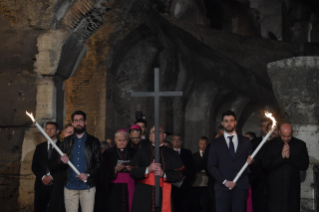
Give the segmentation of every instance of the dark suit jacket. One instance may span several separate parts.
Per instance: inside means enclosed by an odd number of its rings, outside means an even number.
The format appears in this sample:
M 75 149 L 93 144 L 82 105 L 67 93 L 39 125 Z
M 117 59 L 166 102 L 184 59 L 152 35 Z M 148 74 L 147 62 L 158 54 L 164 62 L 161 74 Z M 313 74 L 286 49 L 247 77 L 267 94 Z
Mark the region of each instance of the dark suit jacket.
M 254 163 L 250 166 L 249 181 L 251 185 L 255 183 L 257 183 L 261 180 L 267 183 L 267 177 L 268 173 L 267 172 L 262 166 L 262 162 L 263 156 L 265 152 L 266 146 L 268 142 L 260 149 L 260 150 L 254 159 Z M 253 151 L 258 147 L 262 140 L 262 137 L 257 137 L 251 141 Z
M 35 150 L 32 163 L 32 167 L 31 167 L 33 172 L 36 176 L 35 187 L 34 186 L 35 191 L 41 190 L 41 189 L 46 186 L 42 183 L 42 177 L 47 174 L 48 160 L 48 143 L 47 141 L 37 145 Z M 57 141 L 57 145 L 59 146 L 60 145 L 60 141 Z
M 181 148 L 180 153 L 180 155 L 179 155 L 183 163 L 185 168 L 183 172 L 183 174 L 186 178 L 183 183 L 181 187 L 182 188 L 187 189 L 191 188 L 193 180 L 194 180 L 196 173 L 191 151 L 184 148 Z
M 247 160 L 248 156 L 252 154 L 252 146 L 250 140 L 242 135 L 238 135 L 238 147 L 234 158 L 232 157 L 227 144 L 226 143 L 224 136 L 222 136 L 214 140 L 211 144 L 209 152 L 208 165 L 208 171 L 212 174 L 216 181 L 214 187 L 215 190 L 225 190 L 229 189 L 222 184 L 225 179 L 232 181 L 240 170 Z M 249 183 L 248 179 L 247 170 L 246 170 L 239 179 L 236 184 L 236 188 L 241 189 L 249 189 Z
M 196 172 L 201 172 L 202 170 L 206 170 L 207 165 L 207 161 L 204 159 L 205 158 L 200 156 L 200 152 L 199 151 L 193 154 L 193 159 Z

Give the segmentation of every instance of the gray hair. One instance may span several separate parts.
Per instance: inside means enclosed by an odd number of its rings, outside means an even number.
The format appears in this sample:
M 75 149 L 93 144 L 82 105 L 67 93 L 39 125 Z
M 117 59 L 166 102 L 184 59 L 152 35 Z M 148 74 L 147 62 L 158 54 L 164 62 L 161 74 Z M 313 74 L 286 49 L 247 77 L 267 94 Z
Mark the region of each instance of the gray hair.
M 116 139 L 118 137 L 116 136 L 122 133 L 124 134 L 127 140 L 129 140 L 129 134 L 127 132 L 121 131 L 117 131 L 114 136 L 115 136 Z

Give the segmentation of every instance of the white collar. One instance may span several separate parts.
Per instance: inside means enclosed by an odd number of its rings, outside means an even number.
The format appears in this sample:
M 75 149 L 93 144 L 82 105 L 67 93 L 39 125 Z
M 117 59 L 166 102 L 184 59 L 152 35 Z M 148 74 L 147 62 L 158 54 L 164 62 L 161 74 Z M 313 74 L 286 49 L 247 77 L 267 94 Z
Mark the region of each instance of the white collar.
M 52 141 L 55 143 L 56 144 L 58 139 L 56 139 Z M 49 140 L 48 142 L 48 146 L 50 144 Z
M 47 140 L 48 144 L 47 147 L 48 145 L 48 150 L 50 148 L 50 144 L 52 144 L 48 141 Z M 56 139 L 52 141 L 55 143 L 56 144 L 58 139 Z M 53 148 L 54 148 L 53 144 L 52 147 Z
M 224 132 L 224 137 L 227 138 L 230 136 L 232 136 L 236 137 L 237 135 L 237 133 L 235 132 L 232 134 L 231 134 Z

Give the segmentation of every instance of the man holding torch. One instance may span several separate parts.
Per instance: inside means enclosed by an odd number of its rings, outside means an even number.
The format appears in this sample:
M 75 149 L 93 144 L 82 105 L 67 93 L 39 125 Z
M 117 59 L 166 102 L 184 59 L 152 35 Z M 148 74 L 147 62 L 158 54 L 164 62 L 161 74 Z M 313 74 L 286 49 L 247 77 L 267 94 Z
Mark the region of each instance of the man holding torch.
M 236 125 L 236 117 L 235 113 L 231 111 L 227 111 L 222 114 L 222 124 L 224 128 L 224 135 L 212 141 L 209 152 L 208 161 L 208 170 L 216 180 L 214 186 L 217 212 L 246 212 L 246 202 L 249 185 L 247 171 L 244 172 L 237 182 L 232 181 L 246 162 L 250 164 L 254 161 L 250 156 L 252 153 L 252 146 L 250 140 L 243 136 L 237 134 L 235 129 Z
M 65 186 L 64 191 L 65 204 L 67 212 L 77 212 L 78 210 L 79 201 L 80 201 L 82 212 L 93 212 L 94 206 L 96 187 L 95 189 L 97 173 L 102 161 L 101 155 L 100 144 L 99 140 L 86 132 L 86 128 L 87 122 L 85 113 L 81 111 L 75 111 L 71 116 L 74 129 L 74 134 L 64 138 L 60 148 L 64 154 L 61 158 L 59 154 L 54 154 L 50 162 L 50 168 L 57 170 L 65 170 L 66 176 L 64 183 Z M 67 165 L 69 159 L 80 173 L 79 175 Z

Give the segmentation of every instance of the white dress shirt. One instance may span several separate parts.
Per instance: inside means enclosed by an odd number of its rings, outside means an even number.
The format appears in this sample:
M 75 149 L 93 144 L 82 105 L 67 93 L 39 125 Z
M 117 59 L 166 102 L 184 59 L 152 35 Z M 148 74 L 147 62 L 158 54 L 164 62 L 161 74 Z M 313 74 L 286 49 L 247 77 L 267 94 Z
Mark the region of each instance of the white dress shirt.
M 51 143 L 48 141 L 47 142 L 47 150 L 49 150 L 49 147 Z M 53 140 L 54 143 L 56 144 L 57 143 L 57 139 Z M 53 151 L 54 147 L 52 144 L 52 149 Z
M 174 151 L 176 151 L 179 155 L 181 151 L 181 148 L 177 149 L 174 149 Z
M 48 172 L 46 176 L 45 174 L 42 178 L 43 181 L 43 178 L 47 176 L 51 176 L 52 180 L 54 178 L 50 175 L 50 171 L 49 174 Z M 51 143 L 48 141 L 47 142 L 47 149 L 48 151 Z M 56 144 L 57 143 L 57 139 L 56 138 L 53 142 Z M 52 144 L 52 149 L 53 151 L 54 147 Z
M 203 157 L 204 151 L 200 150 L 199 149 L 200 156 Z

